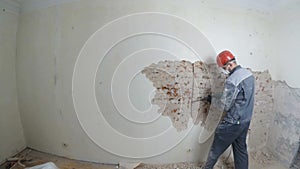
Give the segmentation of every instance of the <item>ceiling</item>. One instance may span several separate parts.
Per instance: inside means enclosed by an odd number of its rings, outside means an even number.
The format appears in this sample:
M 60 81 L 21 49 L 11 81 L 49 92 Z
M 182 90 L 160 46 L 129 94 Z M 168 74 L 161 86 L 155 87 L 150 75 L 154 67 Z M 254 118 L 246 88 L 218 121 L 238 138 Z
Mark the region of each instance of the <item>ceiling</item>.
M 201 2 L 209 6 L 221 8 L 234 9 L 250 10 L 254 10 L 262 12 L 267 12 L 271 13 L 282 8 L 287 6 L 295 2 L 299 2 L 300 0 L 202 0 Z M 47 7 L 63 3 L 74 1 L 79 1 L 77 0 L 0 0 L 2 1 L 6 1 L 12 5 L 20 9 L 22 8 L 22 11 L 27 10 L 34 7 Z M 194 2 L 200 2 L 199 0 L 195 0 L 193 1 L 189 1 L 189 3 Z
M 289 5 L 296 2 L 300 2 L 300 0 L 206 0 L 206 2 L 210 5 L 221 8 L 235 9 L 250 10 L 263 12 L 267 12 L 271 13 L 276 11 Z

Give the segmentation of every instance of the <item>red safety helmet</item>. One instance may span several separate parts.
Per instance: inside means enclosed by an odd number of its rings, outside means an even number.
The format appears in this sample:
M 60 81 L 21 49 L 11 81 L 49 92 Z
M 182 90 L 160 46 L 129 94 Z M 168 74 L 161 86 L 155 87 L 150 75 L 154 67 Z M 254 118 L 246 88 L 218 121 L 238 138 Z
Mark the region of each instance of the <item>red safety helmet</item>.
M 233 60 L 235 60 L 235 58 L 231 52 L 226 50 L 224 51 L 223 51 L 217 55 L 216 60 L 217 63 L 219 67 L 223 67 L 229 62 Z

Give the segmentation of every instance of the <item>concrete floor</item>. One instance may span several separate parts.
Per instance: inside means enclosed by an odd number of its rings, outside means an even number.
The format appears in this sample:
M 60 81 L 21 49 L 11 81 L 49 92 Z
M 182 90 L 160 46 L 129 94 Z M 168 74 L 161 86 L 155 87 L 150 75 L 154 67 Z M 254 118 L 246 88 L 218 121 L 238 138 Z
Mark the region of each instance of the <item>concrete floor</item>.
M 27 166 L 25 167 L 29 167 L 49 162 L 53 162 L 58 168 L 63 169 L 112 169 L 121 168 L 117 165 L 113 164 L 107 165 L 96 163 L 87 162 L 75 160 L 48 154 L 30 149 L 27 148 L 15 157 L 23 157 L 27 161 L 21 162 Z M 267 154 L 259 152 L 261 153 L 250 153 L 249 163 L 250 169 L 288 169 L 282 166 L 278 161 L 272 159 L 272 157 Z M 142 164 L 135 169 L 201 169 L 201 163 L 191 163 L 183 162 L 181 163 L 157 165 L 159 164 Z M 228 166 L 223 166 L 217 165 L 214 169 L 234 169 Z M 18 165 L 12 168 L 15 169 L 24 169 L 24 167 Z M 0 166 L 0 169 L 6 169 L 7 163 Z

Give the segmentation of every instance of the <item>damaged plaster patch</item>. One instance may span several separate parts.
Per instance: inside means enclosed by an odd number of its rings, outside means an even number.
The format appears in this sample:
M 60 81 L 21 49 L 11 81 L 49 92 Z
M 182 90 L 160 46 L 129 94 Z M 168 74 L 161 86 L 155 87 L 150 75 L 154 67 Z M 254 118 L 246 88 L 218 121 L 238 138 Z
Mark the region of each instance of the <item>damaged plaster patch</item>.
M 202 133 L 199 137 L 199 142 L 201 142 L 208 139 L 208 135 L 204 136 L 206 135 L 203 133 L 213 133 L 217 126 L 224 112 L 220 110 L 220 108 L 216 99 L 212 99 L 212 104 L 207 106 L 209 106 L 209 114 L 205 114 L 202 123 L 201 123 L 207 132 Z M 226 76 L 225 74 L 221 72 L 221 71 L 216 64 L 208 64 L 207 66 L 207 70 L 209 73 L 209 79 L 207 79 L 210 83 L 210 94 L 214 96 L 214 98 L 218 98 L 221 97 L 222 93 L 223 93 Z M 197 116 L 201 116 L 202 111 L 198 111 L 199 115 Z M 203 96 L 201 97 L 206 97 L 207 95 L 207 94 Z M 195 72 L 195 74 L 196 74 L 201 72 Z M 198 108 L 201 110 L 202 108 L 203 107 Z M 207 138 L 205 139 L 203 141 L 203 138 Z
M 255 98 L 254 106 L 254 110 L 249 133 L 249 147 L 252 149 L 257 149 L 261 148 L 266 145 L 267 140 L 268 136 L 268 131 L 272 123 L 274 115 L 273 112 L 273 101 L 274 103 L 273 94 L 273 85 L 274 81 L 271 79 L 271 75 L 268 71 L 258 72 L 252 71 L 253 74 L 255 78 L 255 93 L 254 100 Z
M 144 69 L 142 72 L 149 80 L 153 82 L 153 86 L 157 89 L 154 97 L 152 100 L 152 104 L 156 104 L 160 107 L 159 112 L 164 116 L 168 116 L 171 120 L 173 124 L 177 131 L 181 131 L 187 128 L 188 122 L 191 116 L 190 112 L 191 108 L 191 102 L 193 83 L 193 66 L 191 62 L 185 61 L 162 61 L 157 64 L 152 64 Z
M 219 120 L 220 116 L 212 116 L 218 113 L 213 113 L 208 117 L 208 113 L 210 106 L 206 102 L 194 100 L 205 97 L 213 92 L 216 93 L 222 93 L 225 80 L 225 75 L 221 73 L 216 64 L 210 64 L 208 65 L 200 61 L 193 63 L 186 61 L 165 61 L 161 61 L 156 64 L 152 64 L 144 69 L 142 72 L 153 84 L 156 89 L 156 93 L 151 103 L 160 106 L 159 113 L 165 116 L 169 116 L 175 128 L 179 131 L 186 129 L 190 117 L 196 125 L 200 123 L 206 128 L 212 130 L 215 128 L 210 124 Z M 262 72 L 252 72 L 256 80 L 255 101 L 255 105 L 253 119 L 253 123 L 257 125 L 252 125 L 251 130 L 254 133 L 258 133 L 250 139 L 253 144 L 251 147 L 255 147 L 259 145 L 265 145 L 267 138 L 267 129 L 268 129 L 272 119 L 270 116 L 272 112 L 273 98 L 273 87 L 271 77 L 268 71 Z M 213 112 L 215 108 L 211 107 L 211 112 Z
M 208 112 L 210 107 L 207 102 L 199 101 L 199 99 L 203 98 L 210 94 L 212 88 L 215 91 L 222 92 L 225 76 L 220 73 L 215 65 L 207 65 L 200 61 L 193 63 L 186 61 L 165 61 L 161 61 L 156 64 L 152 64 L 144 69 L 142 72 L 153 84 L 156 89 L 156 93 L 151 103 L 160 106 L 159 113 L 170 118 L 175 128 L 179 131 L 185 130 L 190 119 L 192 119 L 193 123 L 197 125 L 201 122 L 206 128 L 214 128 L 208 123 L 204 123 L 207 121 L 217 121 L 219 117 L 212 115 L 208 116 Z
M 197 100 L 211 94 L 211 83 L 210 79 L 211 75 L 209 73 L 207 64 L 206 66 L 202 61 L 198 61 L 193 64 L 193 88 L 191 89 L 193 93 L 192 102 L 193 100 L 191 107 L 192 107 L 191 112 L 192 119 L 195 125 L 200 123 L 198 122 L 202 122 L 202 126 L 203 125 L 207 118 L 209 109 L 209 104 L 205 103 L 207 102 L 200 102 L 195 100 Z

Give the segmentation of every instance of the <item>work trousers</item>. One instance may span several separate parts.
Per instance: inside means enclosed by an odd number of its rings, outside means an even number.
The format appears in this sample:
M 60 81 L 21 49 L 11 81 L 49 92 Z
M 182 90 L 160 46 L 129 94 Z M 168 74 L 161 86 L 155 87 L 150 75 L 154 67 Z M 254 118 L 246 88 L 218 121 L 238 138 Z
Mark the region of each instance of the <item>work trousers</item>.
M 233 124 L 223 121 L 218 125 L 218 126 L 215 132 L 214 140 L 209 153 L 208 156 L 206 163 L 203 169 L 213 169 L 213 168 L 219 157 L 230 145 L 232 145 L 234 158 L 235 169 L 248 169 L 248 156 L 246 140 L 247 135 L 250 122 L 248 122 L 237 124 Z

